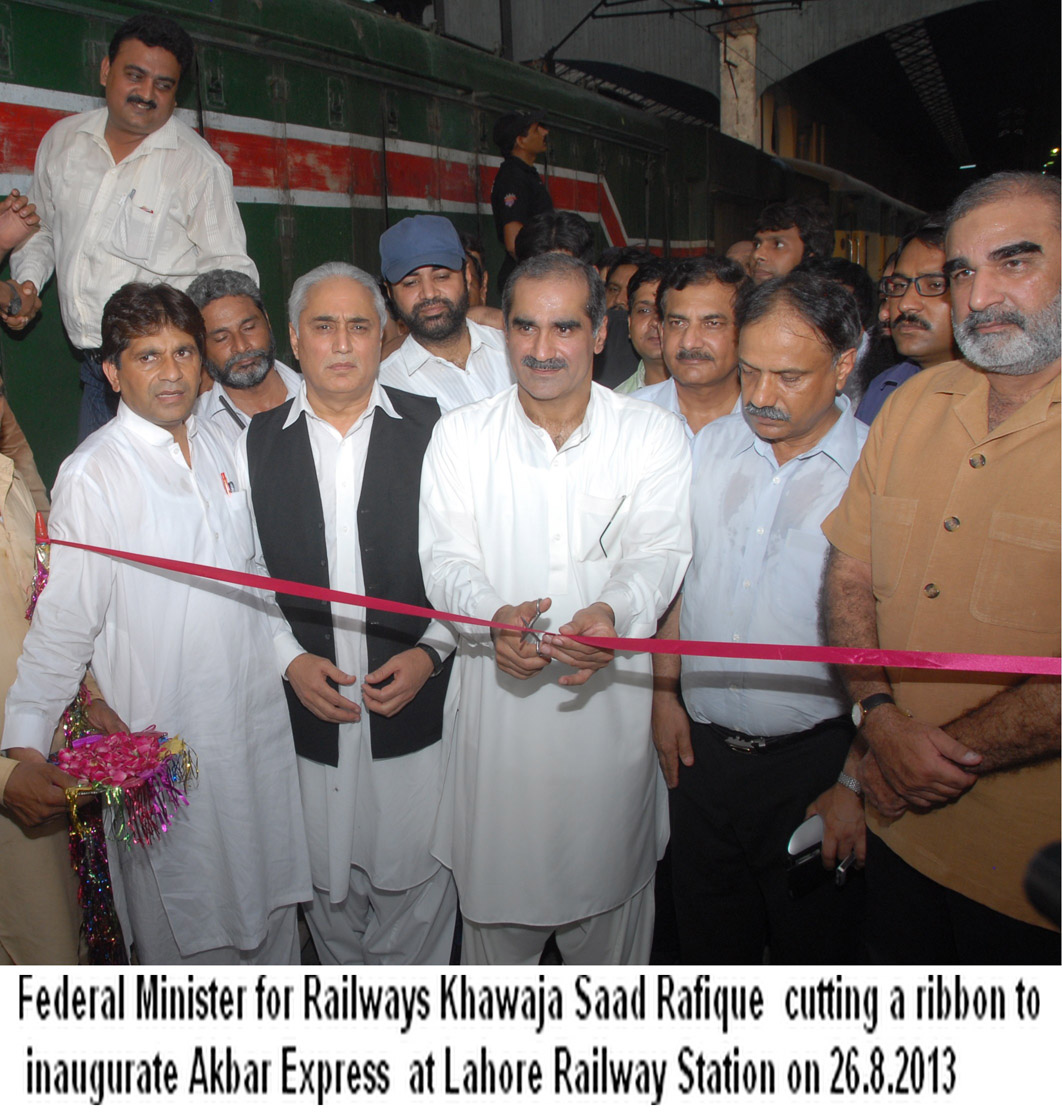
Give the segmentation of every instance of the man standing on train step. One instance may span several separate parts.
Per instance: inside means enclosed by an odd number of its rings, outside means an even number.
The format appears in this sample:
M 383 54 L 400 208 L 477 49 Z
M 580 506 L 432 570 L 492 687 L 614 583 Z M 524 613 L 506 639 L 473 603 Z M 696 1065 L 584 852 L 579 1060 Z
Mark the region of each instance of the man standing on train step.
M 243 225 L 233 197 L 231 171 L 202 138 L 174 116 L 179 83 L 194 63 L 194 46 L 188 34 L 173 21 L 158 15 L 140 14 L 123 23 L 114 36 L 99 71 L 106 107 L 62 119 L 47 132 L 38 149 L 30 195 L 41 217 L 41 229 L 12 256 L 12 274 L 21 287 L 29 318 L 40 308 L 38 293 L 55 271 L 64 328 L 80 355 L 83 390 L 78 430 L 79 441 L 114 416 L 118 399 L 107 383 L 100 358 L 102 308 L 111 294 L 129 281 L 167 282 L 183 290 L 198 273 L 220 267 L 238 270 L 257 280 L 257 270 L 247 255 Z
M 497 236 L 507 255 L 499 270 L 497 281 L 499 294 L 503 292 L 509 277 L 517 263 L 515 241 L 522 227 L 537 215 L 551 211 L 554 207 L 549 192 L 534 166 L 537 157 L 545 152 L 548 131 L 541 111 L 509 112 L 498 119 L 493 130 L 493 139 L 503 158 L 492 187 L 491 202 Z

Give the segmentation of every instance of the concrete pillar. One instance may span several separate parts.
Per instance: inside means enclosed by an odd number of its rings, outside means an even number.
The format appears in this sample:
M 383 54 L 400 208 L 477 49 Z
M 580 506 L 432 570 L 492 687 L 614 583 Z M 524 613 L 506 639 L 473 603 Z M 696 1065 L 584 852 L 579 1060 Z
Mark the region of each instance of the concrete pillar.
M 760 109 L 756 78 L 757 22 L 751 16 L 713 27 L 713 33 L 720 39 L 720 127 L 722 132 L 757 147 L 761 146 Z M 728 15 L 741 16 L 743 7 L 748 12 L 747 5 L 736 3 L 728 6 Z

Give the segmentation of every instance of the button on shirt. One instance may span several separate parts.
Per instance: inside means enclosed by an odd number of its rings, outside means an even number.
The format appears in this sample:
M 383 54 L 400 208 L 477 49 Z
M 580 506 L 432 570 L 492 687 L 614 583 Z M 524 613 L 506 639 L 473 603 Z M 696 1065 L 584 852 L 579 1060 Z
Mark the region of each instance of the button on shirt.
M 988 427 L 989 383 L 985 374 L 962 362 L 948 362 L 911 379 L 890 396 L 874 424 L 844 499 L 823 526 L 836 549 L 871 566 L 879 645 L 885 648 L 1056 657 L 1060 647 L 1060 431 L 1062 392 L 1058 376 L 991 431 Z M 929 812 L 910 811 L 897 821 L 884 821 L 868 807 L 868 825 L 908 864 L 939 883 L 1007 915 L 1046 926 L 1025 896 L 1021 881 L 1030 858 L 1059 832 L 1059 759 L 1055 758 L 984 776 L 957 801 Z M 888 670 L 898 704 L 926 723 L 943 725 L 996 695 L 1014 679 L 978 673 Z M 955 530 L 944 525 L 951 517 L 959 521 Z
M 815 447 L 779 467 L 771 446 L 753 433 L 742 415 L 728 415 L 710 424 L 699 437 L 692 487 L 693 557 L 685 582 L 680 625 L 683 639 L 745 643 L 820 645 L 818 604 L 821 579 L 828 543 L 819 526 L 842 497 L 867 435 L 867 428 L 856 420 L 848 399 L 837 399 L 843 413 Z M 682 657 L 682 694 L 691 717 L 700 722 L 712 722 L 755 735 L 780 735 L 801 731 L 844 712 L 847 705 L 823 664 Z
M 244 429 L 249 425 L 251 417 L 238 408 L 231 395 L 220 381 L 215 381 L 209 391 L 199 396 L 192 412 L 202 420 L 207 421 L 234 446 Z M 285 401 L 294 397 L 302 382 L 302 377 L 280 361 L 275 361 L 274 366 L 286 388 Z
M 347 897 L 352 862 L 366 872 L 377 889 L 406 890 L 429 878 L 440 866 L 428 850 L 446 762 L 446 750 L 437 744 L 403 756 L 374 761 L 371 754 L 369 716 L 363 713 L 361 722 L 339 724 L 339 759 L 336 767 L 296 757 L 314 886 L 329 892 L 331 902 L 340 903 Z M 345 435 L 317 415 L 307 399 L 305 384 L 300 385 L 283 428 L 288 429 L 304 414 L 321 498 L 331 588 L 358 594 L 365 594 L 357 514 L 374 417 L 378 408 L 395 420 L 402 420 L 378 382 L 363 413 Z M 335 661 L 342 670 L 357 677 L 355 685 L 339 687 L 342 695 L 362 706 L 361 688 L 368 670 L 364 607 L 332 603 Z M 433 621 L 419 641 L 432 644 L 444 659 L 455 646 L 455 639 L 443 624 Z M 286 637 L 277 640 L 278 662 L 282 671 L 303 649 L 288 629 Z M 241 438 L 237 452 L 241 482 L 247 486 L 246 438 Z M 260 572 L 268 574 L 258 553 Z
M 433 355 L 409 334 L 398 349 L 381 364 L 379 382 L 386 387 L 394 387 L 414 394 L 436 398 L 442 414 L 463 405 L 491 397 L 515 382 L 501 331 L 466 320 L 471 339 L 471 349 L 464 370 L 449 361 Z
M 235 269 L 258 281 L 257 271 L 246 252 L 245 231 L 233 196 L 231 170 L 202 138 L 175 117 L 143 139 L 134 151 L 116 165 L 103 134 L 109 112 L 105 107 L 58 121 L 46 134 L 38 149 L 30 195 L 42 219 L 38 232 L 12 255 L 12 273 L 19 282 L 33 281 L 39 291 L 55 269 L 63 322 L 72 343 L 82 350 L 100 347 L 102 310 L 109 296 L 128 281 L 167 282 L 184 290 L 196 275 L 216 268 Z

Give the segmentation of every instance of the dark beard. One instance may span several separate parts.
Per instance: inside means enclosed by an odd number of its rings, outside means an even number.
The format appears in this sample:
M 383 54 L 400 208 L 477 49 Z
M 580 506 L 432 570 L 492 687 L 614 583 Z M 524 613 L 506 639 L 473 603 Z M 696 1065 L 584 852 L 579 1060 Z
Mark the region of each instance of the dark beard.
M 411 313 L 407 315 L 399 311 L 399 317 L 407 326 L 414 339 L 434 342 L 447 341 L 459 334 L 464 327 L 469 304 L 467 287 L 462 293 L 456 303 L 444 298 L 436 298 L 415 305 Z M 439 305 L 445 306 L 445 312 L 429 323 L 422 318 L 421 313 L 425 307 L 434 307 Z

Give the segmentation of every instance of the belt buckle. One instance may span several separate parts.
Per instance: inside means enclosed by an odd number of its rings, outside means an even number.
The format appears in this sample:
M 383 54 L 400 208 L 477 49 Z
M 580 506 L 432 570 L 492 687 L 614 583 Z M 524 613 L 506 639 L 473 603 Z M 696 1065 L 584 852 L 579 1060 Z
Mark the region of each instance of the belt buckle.
M 749 754 L 766 749 L 766 739 L 763 737 L 755 737 L 747 739 L 736 736 L 728 736 L 724 740 L 731 750 L 742 753 Z

